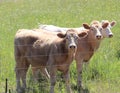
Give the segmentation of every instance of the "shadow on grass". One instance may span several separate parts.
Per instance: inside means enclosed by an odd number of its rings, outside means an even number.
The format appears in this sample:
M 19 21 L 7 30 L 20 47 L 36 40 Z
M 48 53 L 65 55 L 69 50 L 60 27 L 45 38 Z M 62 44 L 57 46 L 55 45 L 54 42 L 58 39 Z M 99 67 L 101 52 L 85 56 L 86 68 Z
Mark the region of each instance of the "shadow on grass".
M 49 83 L 47 79 L 45 77 L 40 74 L 39 77 L 40 77 L 37 82 L 35 82 L 33 76 L 32 78 L 32 74 L 29 80 L 27 86 L 28 84 L 28 88 L 27 88 L 25 93 L 49 93 Z
M 87 87 L 83 88 L 84 87 L 79 88 L 75 85 L 72 85 L 72 90 L 74 91 L 78 91 L 75 93 L 90 93 Z

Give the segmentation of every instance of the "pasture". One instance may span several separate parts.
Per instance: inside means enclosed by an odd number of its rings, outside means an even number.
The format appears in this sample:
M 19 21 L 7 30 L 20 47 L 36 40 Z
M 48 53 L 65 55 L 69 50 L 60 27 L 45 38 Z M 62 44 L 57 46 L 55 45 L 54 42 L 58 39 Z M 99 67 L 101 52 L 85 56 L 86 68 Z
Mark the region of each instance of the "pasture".
M 17 30 L 22 28 L 29 29 L 38 28 L 39 23 L 40 24 L 51 24 L 64 27 L 78 27 L 82 26 L 82 23 L 89 23 L 93 20 L 102 20 L 106 19 L 110 21 L 114 20 L 118 23 L 111 29 L 114 34 L 113 38 L 105 38 L 101 44 L 100 48 L 99 49 L 95 54 L 90 61 L 89 65 L 85 69 L 83 66 L 82 80 L 84 85 L 83 85 L 86 91 L 88 91 L 84 93 L 120 93 L 120 36 L 119 32 L 120 28 L 120 0 L 0 0 L 0 93 L 4 93 L 5 89 L 5 80 L 7 77 L 8 81 L 8 85 L 10 90 L 11 88 L 12 93 L 16 93 L 15 90 L 16 84 L 14 68 L 15 67 L 14 52 L 14 37 Z M 27 78 L 28 84 L 30 89 L 28 89 L 28 93 L 47 93 L 48 90 L 50 85 L 43 82 L 40 84 L 34 84 L 34 82 L 32 82 L 31 70 L 29 70 Z M 71 79 L 71 84 L 73 92 L 73 93 L 77 93 L 76 86 L 76 82 L 77 78 L 76 73 L 76 66 L 74 61 L 71 67 L 70 71 Z M 61 83 L 61 78 L 58 78 L 58 80 L 56 88 L 55 93 L 65 93 L 65 87 L 63 83 Z

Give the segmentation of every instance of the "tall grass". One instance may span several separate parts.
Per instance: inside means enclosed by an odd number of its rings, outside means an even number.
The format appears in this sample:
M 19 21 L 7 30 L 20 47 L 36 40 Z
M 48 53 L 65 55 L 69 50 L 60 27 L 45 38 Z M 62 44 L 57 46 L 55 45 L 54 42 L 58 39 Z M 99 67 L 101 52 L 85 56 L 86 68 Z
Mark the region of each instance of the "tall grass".
M 16 85 L 14 67 L 15 67 L 14 52 L 14 36 L 17 30 L 23 28 L 29 29 L 36 28 L 37 28 L 39 23 L 42 24 L 50 24 L 67 27 L 77 27 L 82 26 L 82 23 L 89 23 L 93 20 L 101 20 L 106 19 L 112 21 L 112 20 L 116 20 L 117 24 L 112 30 L 114 34 L 114 37 L 110 39 L 104 39 L 99 49 L 90 61 L 90 62 L 86 69 L 83 68 L 83 76 L 82 74 L 84 87 L 88 89 L 90 93 L 119 93 L 120 91 L 120 84 L 119 86 L 120 80 L 120 59 L 119 61 L 120 55 L 120 37 L 119 33 L 120 21 L 120 12 L 119 14 L 120 8 L 120 1 L 118 0 L 5 0 L 7 1 L 1 0 L 0 3 L 0 93 L 3 93 L 5 89 L 5 79 L 8 78 L 9 88 L 14 90 L 15 92 L 15 87 Z M 75 61 L 71 66 L 71 79 L 72 87 L 75 92 L 76 93 L 76 90 L 74 86 L 75 85 L 77 80 L 76 77 L 76 70 Z M 58 86 L 56 86 L 56 93 L 65 93 L 65 91 L 64 84 L 60 85 L 61 82 L 57 82 Z M 37 93 L 39 93 L 39 88 L 32 85 L 36 85 L 34 83 L 30 86 L 37 90 L 33 90 Z M 28 74 L 28 80 L 30 81 L 31 77 L 29 73 Z M 60 89 L 57 87 L 61 85 Z M 36 93 L 34 92 L 32 91 L 31 93 Z

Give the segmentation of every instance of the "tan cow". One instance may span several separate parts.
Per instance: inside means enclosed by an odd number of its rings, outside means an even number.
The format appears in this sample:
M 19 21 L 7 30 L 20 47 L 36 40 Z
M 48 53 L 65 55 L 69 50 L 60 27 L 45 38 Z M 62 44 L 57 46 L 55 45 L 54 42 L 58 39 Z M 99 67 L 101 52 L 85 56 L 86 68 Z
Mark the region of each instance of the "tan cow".
M 78 47 L 75 58 L 76 62 L 77 71 L 78 79 L 77 78 L 78 82 L 77 80 L 78 86 L 78 88 L 81 88 L 82 87 L 82 83 L 81 83 L 82 81 L 81 76 L 83 63 L 85 62 L 89 62 L 89 61 L 94 54 L 97 49 L 99 48 L 100 44 L 103 39 L 103 37 L 101 31 L 107 27 L 108 25 L 108 23 L 105 23 L 101 25 L 102 24 L 98 21 L 95 21 L 91 22 L 91 25 L 85 24 L 83 24 L 83 25 L 86 30 L 82 30 L 84 31 L 88 31 L 88 36 L 84 38 L 83 39 L 78 41 L 79 45 L 78 43 Z M 100 35 L 96 35 L 97 30 L 101 35 L 99 36 Z M 97 29 L 95 32 L 96 27 Z
M 92 21 L 90 25 L 86 24 L 83 24 L 84 29 L 80 30 L 83 31 L 88 31 L 88 36 L 83 39 L 79 40 L 78 42 L 78 44 L 79 42 L 78 47 L 75 58 L 76 62 L 76 64 L 78 77 L 77 81 L 78 79 L 78 85 L 80 89 L 81 85 L 81 81 L 82 83 L 81 78 L 82 66 L 83 62 L 88 62 L 90 60 L 94 53 L 99 47 L 101 42 L 105 36 L 108 36 L 105 34 L 111 35 L 107 33 L 104 33 L 103 35 L 102 31 L 106 31 L 105 32 L 107 31 L 103 29 L 107 29 L 107 28 L 109 24 L 108 22 L 105 22 L 101 24 L 99 21 Z M 54 29 L 53 25 L 52 28 L 53 29 Z
M 71 29 L 67 30 L 65 34 L 61 33 L 62 32 L 55 34 L 51 34 L 51 32 L 44 32 L 43 30 L 39 29 L 33 30 L 21 29 L 16 33 L 14 42 L 15 48 L 15 55 L 16 65 L 15 67 L 16 75 L 17 89 L 17 93 L 23 93 L 23 91 L 26 87 L 26 74 L 29 67 L 31 65 L 33 72 L 34 76 L 36 76 L 36 75 L 35 71 L 39 68 L 44 67 L 42 68 L 48 67 L 48 68 L 50 72 L 50 93 L 54 93 L 54 88 L 56 81 L 56 74 L 57 70 L 61 71 L 63 74 L 65 79 L 66 85 L 67 93 L 72 93 L 69 82 L 69 67 L 73 60 L 77 49 L 78 40 L 79 40 L 87 35 L 87 32 L 84 31 L 79 33 L 75 30 Z M 20 81 L 20 80 L 22 80 L 22 87 Z

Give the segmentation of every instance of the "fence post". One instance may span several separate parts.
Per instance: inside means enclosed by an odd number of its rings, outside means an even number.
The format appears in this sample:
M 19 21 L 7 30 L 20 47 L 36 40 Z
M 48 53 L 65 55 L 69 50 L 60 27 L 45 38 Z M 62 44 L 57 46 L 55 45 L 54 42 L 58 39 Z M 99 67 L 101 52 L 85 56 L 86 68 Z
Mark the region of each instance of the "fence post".
M 8 81 L 6 77 L 6 80 L 5 89 L 5 93 L 7 93 L 7 87 L 8 89 L 7 83 Z
M 10 89 L 9 88 L 9 93 L 11 93 Z

